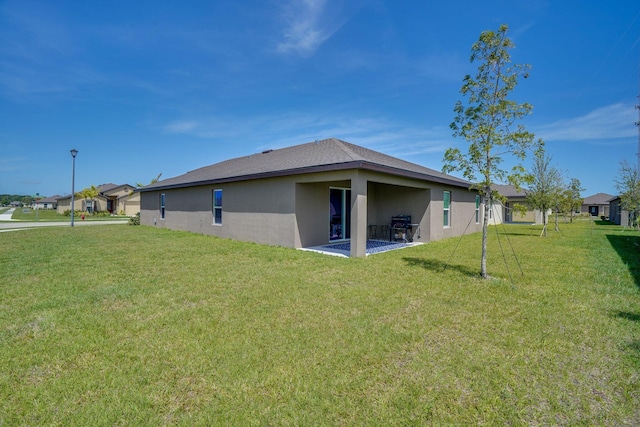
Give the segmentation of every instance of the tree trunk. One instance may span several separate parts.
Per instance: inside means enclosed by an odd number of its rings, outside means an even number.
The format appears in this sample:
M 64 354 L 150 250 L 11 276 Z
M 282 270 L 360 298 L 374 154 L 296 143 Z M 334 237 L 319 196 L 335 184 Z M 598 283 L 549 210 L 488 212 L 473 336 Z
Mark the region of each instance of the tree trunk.
M 558 232 L 559 232 L 558 217 L 558 211 L 556 208 L 555 217 L 555 231 Z
M 484 214 L 483 218 L 482 239 L 481 269 L 481 277 L 485 279 L 488 278 L 486 265 L 487 253 L 487 242 L 488 232 L 489 218 L 489 214 L 491 207 L 490 188 L 485 188 L 483 197 L 484 201 Z
M 541 237 L 544 236 L 546 237 L 547 235 L 547 217 L 546 210 L 542 209 L 543 228 L 541 233 Z

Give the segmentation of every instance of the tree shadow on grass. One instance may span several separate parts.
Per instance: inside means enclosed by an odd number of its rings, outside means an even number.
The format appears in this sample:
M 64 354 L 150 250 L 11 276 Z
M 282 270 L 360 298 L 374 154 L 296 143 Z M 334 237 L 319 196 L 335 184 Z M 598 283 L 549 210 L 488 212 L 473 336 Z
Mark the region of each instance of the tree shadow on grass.
M 419 267 L 436 272 L 443 272 L 447 270 L 454 270 L 471 277 L 479 277 L 480 275 L 478 270 L 470 268 L 464 265 L 447 263 L 436 259 L 431 259 L 411 257 L 404 257 L 403 259 L 409 267 Z
M 628 320 L 636 322 L 640 322 L 640 314 L 622 311 L 616 311 L 614 314 L 615 317 L 617 317 Z
M 640 287 L 640 236 L 634 235 L 619 235 L 607 234 L 607 238 L 611 245 L 626 265 L 634 280 L 636 286 Z
M 614 311 L 613 316 L 630 321 L 640 323 L 640 314 L 632 312 L 624 311 Z M 625 349 L 633 353 L 640 363 L 640 339 L 634 339 L 629 342 L 627 342 L 624 346 Z
M 499 229 L 498 234 L 501 236 L 539 236 L 540 232 L 540 229 L 536 229 L 530 226 L 526 227 L 523 226 L 522 228 L 518 228 L 512 227 L 508 229 Z

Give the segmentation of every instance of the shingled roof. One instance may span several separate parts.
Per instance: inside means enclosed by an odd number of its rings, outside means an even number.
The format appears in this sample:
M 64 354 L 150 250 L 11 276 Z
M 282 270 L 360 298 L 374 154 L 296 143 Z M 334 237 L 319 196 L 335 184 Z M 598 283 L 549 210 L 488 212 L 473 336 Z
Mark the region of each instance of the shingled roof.
M 352 169 L 363 169 L 468 188 L 470 182 L 372 150 L 337 139 L 332 138 L 274 150 L 268 150 L 260 153 L 228 160 L 194 170 L 179 176 L 162 180 L 139 189 L 142 192 L 154 190 L 195 186 L 300 174 Z
M 514 185 L 509 185 L 495 184 L 491 187 L 495 190 L 500 194 L 505 197 L 526 197 L 527 194 L 525 189 L 518 190 Z
M 583 198 L 583 205 L 604 205 L 609 204 L 609 201 L 615 198 L 615 196 L 605 193 L 599 193 Z

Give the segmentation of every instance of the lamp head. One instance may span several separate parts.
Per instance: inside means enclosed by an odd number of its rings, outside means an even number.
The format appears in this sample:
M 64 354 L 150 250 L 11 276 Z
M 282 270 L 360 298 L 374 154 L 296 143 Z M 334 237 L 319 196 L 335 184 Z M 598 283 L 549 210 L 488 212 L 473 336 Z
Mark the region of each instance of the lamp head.
M 75 158 L 78 152 L 79 151 L 75 149 L 71 149 L 70 152 L 73 158 Z

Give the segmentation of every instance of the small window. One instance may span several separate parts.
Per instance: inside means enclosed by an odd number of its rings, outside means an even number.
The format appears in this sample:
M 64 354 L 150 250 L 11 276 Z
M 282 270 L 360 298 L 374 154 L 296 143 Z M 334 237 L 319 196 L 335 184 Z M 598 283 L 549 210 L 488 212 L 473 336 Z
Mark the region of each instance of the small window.
M 450 209 L 451 195 L 449 191 L 444 191 L 443 196 L 443 223 L 444 227 L 450 227 Z
M 165 220 L 165 193 L 161 193 L 160 196 L 160 215 L 161 219 Z
M 481 199 L 480 195 L 476 195 L 475 200 L 475 222 L 478 223 L 480 222 L 480 204 Z
M 214 224 L 222 224 L 222 189 L 213 190 L 213 210 Z

